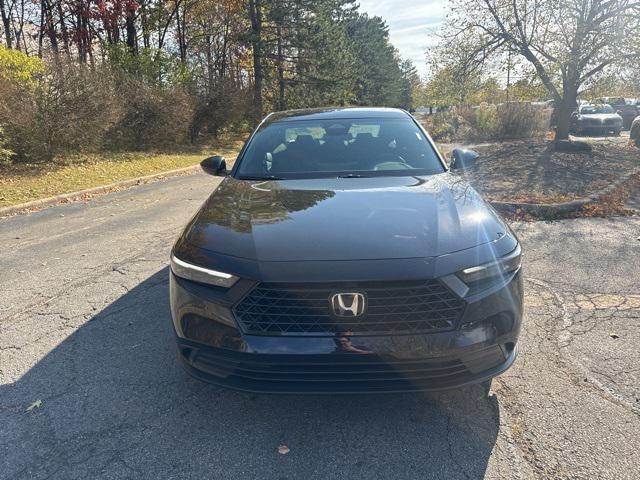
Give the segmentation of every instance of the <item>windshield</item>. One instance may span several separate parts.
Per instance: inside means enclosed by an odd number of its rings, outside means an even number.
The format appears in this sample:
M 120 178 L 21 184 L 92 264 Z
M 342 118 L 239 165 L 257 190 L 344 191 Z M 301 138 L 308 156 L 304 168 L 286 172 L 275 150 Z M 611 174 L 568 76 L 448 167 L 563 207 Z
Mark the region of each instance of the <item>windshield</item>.
M 332 119 L 275 122 L 257 132 L 251 141 L 240 161 L 237 176 L 244 179 L 257 179 L 274 178 L 283 179 L 329 177 L 334 176 L 364 177 L 373 176 L 426 175 L 444 172 L 444 168 L 431 144 L 411 119 L 372 118 L 368 119 Z
M 580 108 L 580 114 L 598 114 L 615 113 L 615 110 L 609 105 L 597 105 L 593 106 L 592 105 L 588 106 L 584 106 Z

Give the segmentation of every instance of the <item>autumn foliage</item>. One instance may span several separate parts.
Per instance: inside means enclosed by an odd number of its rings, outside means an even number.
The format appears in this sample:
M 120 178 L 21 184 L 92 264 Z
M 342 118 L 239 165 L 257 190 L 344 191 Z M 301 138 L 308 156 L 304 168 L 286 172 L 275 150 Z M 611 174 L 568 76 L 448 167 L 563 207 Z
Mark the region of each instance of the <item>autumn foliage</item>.
M 280 109 L 334 105 L 382 105 L 412 108 L 412 93 L 419 78 L 411 62 L 402 60 L 390 42 L 385 21 L 363 14 L 348 0 L 1 0 L 0 9 L 2 16 L 0 51 L 0 125 L 5 159 L 15 162 L 47 161 L 70 153 L 121 150 L 166 150 L 204 141 L 230 130 L 247 130 L 267 112 Z

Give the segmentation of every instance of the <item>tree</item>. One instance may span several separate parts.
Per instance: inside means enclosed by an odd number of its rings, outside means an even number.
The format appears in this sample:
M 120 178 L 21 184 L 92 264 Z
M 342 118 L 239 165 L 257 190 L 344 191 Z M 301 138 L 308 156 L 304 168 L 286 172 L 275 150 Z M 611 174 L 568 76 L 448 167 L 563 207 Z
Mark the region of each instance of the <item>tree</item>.
M 400 63 L 401 77 L 401 88 L 400 97 L 401 101 L 400 105 L 407 110 L 411 110 L 416 106 L 415 104 L 418 99 L 418 97 L 421 93 L 422 83 L 416 67 L 411 60 L 407 59 Z
M 474 44 L 465 47 L 468 66 L 484 65 L 489 59 L 509 52 L 533 67 L 537 76 L 556 102 L 557 127 L 556 140 L 568 139 L 571 111 L 576 107 L 578 94 L 582 86 L 611 67 L 640 57 L 636 36 L 640 23 L 640 3 L 636 0 L 530 0 L 526 1 L 508 0 L 453 0 L 452 11 L 444 37 L 449 44 L 460 44 L 459 39 L 471 35 L 475 38 Z
M 9 95 L 0 96 L 0 111 L 11 121 L 2 123 L 15 161 L 51 156 L 88 149 L 145 149 L 188 140 L 194 142 L 204 135 L 216 136 L 227 128 L 242 128 L 258 122 L 267 110 L 336 105 L 378 105 L 412 107 L 421 84 L 412 63 L 403 62 L 390 42 L 387 25 L 381 18 L 360 14 L 353 0 L 0 0 L 0 43 L 6 44 L 5 64 L 19 48 L 28 60 L 40 56 L 46 73 L 37 77 L 37 89 L 26 89 L 21 104 Z M 78 118 L 102 119 L 95 112 L 111 112 L 111 120 L 102 122 L 107 128 Z M 87 124 L 86 132 L 76 133 L 74 127 Z M 57 115 L 63 117 L 51 125 L 46 122 Z M 0 54 L 0 80 L 5 72 Z
M 262 50 L 263 44 L 263 38 L 262 34 L 263 26 L 263 0 L 248 0 L 246 6 L 251 26 L 250 40 L 252 48 L 253 62 L 254 100 L 254 122 L 258 122 L 262 116 L 263 106 L 262 92 L 264 75 L 262 63 L 263 59 L 263 54 Z
M 366 14 L 355 12 L 346 21 L 346 29 L 352 50 L 356 59 L 356 102 L 361 105 L 396 106 L 401 104 L 401 80 L 402 74 L 399 63 L 399 57 L 395 49 L 389 41 L 388 27 L 381 17 L 370 17 Z
M 12 48 L 12 39 L 11 30 L 12 26 L 9 14 L 10 8 L 6 0 L 0 0 L 0 15 L 4 32 L 5 40 L 7 48 Z

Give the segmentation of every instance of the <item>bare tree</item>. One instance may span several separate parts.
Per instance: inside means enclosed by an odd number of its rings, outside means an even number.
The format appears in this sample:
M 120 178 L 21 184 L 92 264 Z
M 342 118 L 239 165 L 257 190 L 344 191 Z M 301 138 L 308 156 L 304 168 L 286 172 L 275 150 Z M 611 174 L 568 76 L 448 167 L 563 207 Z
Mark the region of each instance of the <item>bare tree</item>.
M 250 40 L 252 48 L 254 85 L 254 118 L 257 123 L 262 116 L 262 86 L 264 75 L 262 63 L 263 58 L 263 54 L 262 50 L 263 44 L 262 32 L 263 28 L 263 10 L 262 0 L 248 0 L 246 5 L 251 27 L 251 35 Z
M 12 48 L 12 39 L 11 30 L 12 28 L 10 16 L 10 8 L 8 3 L 4 0 L 0 0 L 0 14 L 2 21 L 6 45 L 8 48 Z
M 470 64 L 479 65 L 492 56 L 509 52 L 532 65 L 536 73 L 555 101 L 557 121 L 556 140 L 568 139 L 570 116 L 577 103 L 577 97 L 583 85 L 610 67 L 640 57 L 640 50 L 634 37 L 640 27 L 640 1 L 636 0 L 453 0 L 452 14 L 449 18 L 449 28 L 445 36 L 448 42 L 455 42 L 459 38 L 468 38 L 470 31 L 477 37 L 467 57 Z

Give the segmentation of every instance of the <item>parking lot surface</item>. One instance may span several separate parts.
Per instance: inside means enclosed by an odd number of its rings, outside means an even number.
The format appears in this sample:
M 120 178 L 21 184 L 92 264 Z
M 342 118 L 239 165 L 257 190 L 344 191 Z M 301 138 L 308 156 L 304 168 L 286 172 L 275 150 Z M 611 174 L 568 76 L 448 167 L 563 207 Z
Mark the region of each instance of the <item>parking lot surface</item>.
M 526 312 L 517 365 L 495 381 L 488 398 L 478 386 L 439 394 L 334 397 L 260 396 L 227 391 L 192 380 L 177 366 L 168 303 L 168 256 L 173 240 L 219 180 L 201 174 L 170 179 L 99 197 L 90 202 L 64 205 L 31 214 L 0 220 L 0 464 L 1 479 L 172 478 L 266 478 L 270 479 L 383 478 L 612 478 L 640 478 L 640 286 L 640 218 L 585 219 L 514 224 L 525 250 Z M 291 450 L 284 456 L 277 451 L 282 444 Z

